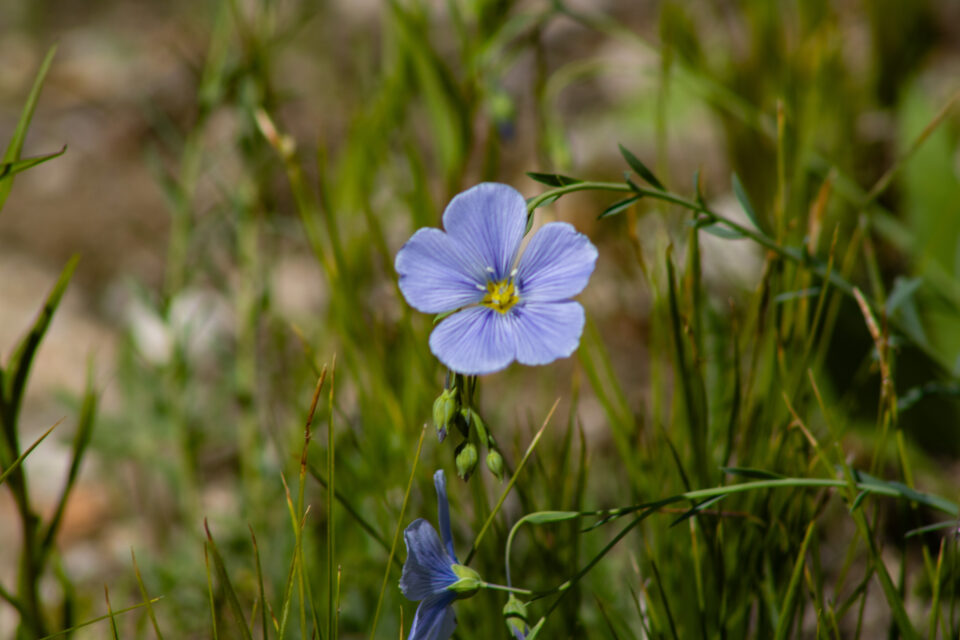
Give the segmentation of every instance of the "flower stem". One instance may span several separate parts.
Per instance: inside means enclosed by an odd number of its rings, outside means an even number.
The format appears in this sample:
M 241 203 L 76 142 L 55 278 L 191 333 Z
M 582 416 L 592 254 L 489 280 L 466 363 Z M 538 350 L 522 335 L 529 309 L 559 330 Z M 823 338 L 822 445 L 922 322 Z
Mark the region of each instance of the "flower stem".
M 481 587 L 487 589 L 510 592 L 528 596 L 535 595 L 534 591 L 526 589 L 518 588 L 486 582 L 482 582 Z

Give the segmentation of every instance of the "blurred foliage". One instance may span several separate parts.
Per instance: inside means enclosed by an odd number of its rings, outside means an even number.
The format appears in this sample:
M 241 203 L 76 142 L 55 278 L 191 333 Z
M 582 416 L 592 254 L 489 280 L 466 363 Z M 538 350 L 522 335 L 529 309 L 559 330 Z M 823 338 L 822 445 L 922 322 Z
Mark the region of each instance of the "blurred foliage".
M 614 208 L 604 193 L 570 195 L 536 215 L 569 217 L 600 246 L 601 264 L 583 300 L 590 317 L 576 359 L 539 369 L 515 368 L 481 380 L 476 407 L 499 442 L 510 477 L 557 395 L 563 400 L 470 564 L 489 582 L 503 582 L 504 545 L 512 523 L 537 510 L 589 511 L 625 506 L 769 475 L 850 480 L 837 490 L 781 488 L 666 506 L 635 521 L 556 520 L 520 532 L 510 558 L 513 583 L 535 590 L 553 588 L 608 551 L 572 588 L 529 604 L 531 622 L 550 612 L 540 637 L 859 637 L 956 635 L 956 538 L 933 530 L 905 539 L 904 534 L 942 518 L 908 489 L 953 495 L 949 472 L 957 454 L 960 270 L 960 134 L 954 77 L 957 32 L 948 3 L 785 1 L 612 3 L 606 12 L 562 2 L 389 0 L 366 13 L 345 3 L 227 0 L 165 7 L 202 45 L 183 57 L 193 97 L 185 114 L 144 105 L 151 133 L 142 150 L 171 214 L 162 284 L 138 286 L 115 372 L 120 406 L 100 417 L 92 441 L 105 477 L 122 478 L 110 499 L 136 537 L 139 571 L 109 575 L 113 610 L 162 594 L 163 601 L 116 617 L 123 637 L 245 637 L 274 637 L 285 619 L 287 636 L 366 635 L 382 597 L 377 637 L 393 637 L 415 612 L 396 587 L 403 546 L 389 559 L 397 528 L 434 513 L 433 469 L 454 477 L 454 445 L 427 439 L 415 466 L 416 443 L 445 377 L 426 345 L 433 321 L 407 308 L 396 285 L 392 256 L 415 228 L 438 225 L 443 207 L 455 193 L 482 179 L 509 182 L 535 196 L 525 170 L 617 181 L 628 168 L 647 186 L 612 188 L 641 198 Z M 479 470 L 468 483 L 450 482 L 455 538 L 461 558 L 508 486 Z M 457 605 L 460 638 L 506 638 L 503 594 L 484 592 Z M 22 30 L 48 38 L 73 14 L 65 2 L 20 3 Z M 63 629 L 103 613 L 100 597 L 81 589 L 49 605 L 63 610 Z M 896 499 L 857 493 L 856 468 L 889 481 Z M 725 259 L 754 269 L 747 285 L 719 276 Z M 310 265 L 290 296 L 281 280 L 291 262 Z M 724 227 L 724 198 L 745 214 Z M 301 457 L 312 401 L 316 410 L 304 466 Z M 40 630 L 21 614 L 23 638 Z M 616 530 L 626 537 L 607 551 Z

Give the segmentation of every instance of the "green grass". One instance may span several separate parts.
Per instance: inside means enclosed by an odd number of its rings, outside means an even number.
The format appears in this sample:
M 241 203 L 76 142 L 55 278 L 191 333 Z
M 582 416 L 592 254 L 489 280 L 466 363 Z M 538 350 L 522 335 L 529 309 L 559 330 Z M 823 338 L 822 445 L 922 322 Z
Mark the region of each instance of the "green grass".
M 124 337 L 114 370 L 119 405 L 99 411 L 97 389 L 76 400 L 76 431 L 56 430 L 71 442 L 72 463 L 56 513 L 38 520 L 30 501 L 18 410 L 32 361 L 77 262 L 71 261 L 0 372 L 1 482 L 15 499 L 23 540 L 16 585 L 1 584 L 0 603 L 19 623 L 18 637 L 227 638 L 392 638 L 407 633 L 416 607 L 396 587 L 405 553 L 398 534 L 415 518 L 435 519 L 434 469 L 447 470 L 457 553 L 489 583 L 514 587 L 539 638 L 956 637 L 958 564 L 951 466 L 957 464 L 959 273 L 955 252 L 960 130 L 953 85 L 928 81 L 926 50 L 946 46 L 924 35 L 938 5 L 875 0 L 843 12 L 831 2 L 742 2 L 722 20 L 713 4 L 667 1 L 643 16 L 577 12 L 559 3 L 385 1 L 370 24 L 344 19 L 333 7 L 223 0 L 190 18 L 206 39 L 204 59 L 193 64 L 195 96 L 188 119 L 150 112 L 155 134 L 143 152 L 170 207 L 163 283 L 139 289 L 140 303 L 158 318 L 173 346 L 163 357 L 151 357 L 132 331 Z M 582 299 L 589 318 L 576 357 L 542 368 L 513 367 L 475 382 L 457 376 L 458 394 L 481 415 L 506 463 L 502 483 L 481 464 L 467 483 L 455 479 L 456 432 L 440 445 L 428 425 L 446 373 L 426 346 L 433 319 L 408 308 L 397 286 L 393 256 L 414 229 L 437 225 L 450 197 L 482 179 L 509 182 L 525 193 L 532 216 L 571 220 L 599 246 L 600 265 Z M 102 477 L 126 478 L 109 496 L 114 512 L 137 531 L 129 571 L 75 578 L 65 569 L 56 533 L 86 453 L 93 451 Z M 23 145 L 46 73 L 59 60 L 46 58 L 0 167 L 0 207 L 15 175 L 60 154 Z M 456 604 L 459 638 L 508 638 L 502 610 L 508 595 L 492 587 Z M 290 256 L 313 262 L 323 301 L 299 313 L 283 306 L 274 276 Z M 705 233 L 759 264 L 752 286 L 716 282 L 716 254 Z M 851 63 L 843 40 L 850 21 L 868 33 L 889 34 Z M 303 59 L 325 82 L 321 91 L 284 72 Z M 199 299 L 210 333 L 177 319 Z M 864 114 L 880 115 L 892 127 L 885 138 L 865 132 Z M 610 77 L 627 77 L 626 89 L 603 90 Z M 699 133 L 709 132 L 710 156 L 700 158 Z M 210 142 L 229 121 L 229 144 Z M 556 31 L 589 48 L 558 45 Z M 624 67 L 597 54 L 614 47 Z

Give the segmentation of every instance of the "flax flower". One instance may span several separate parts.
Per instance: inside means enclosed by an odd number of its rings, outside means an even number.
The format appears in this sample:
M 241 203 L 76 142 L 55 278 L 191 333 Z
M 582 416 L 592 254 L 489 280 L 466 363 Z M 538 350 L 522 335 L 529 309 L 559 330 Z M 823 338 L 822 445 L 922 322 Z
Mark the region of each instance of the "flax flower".
M 438 499 L 438 516 L 442 542 L 433 526 L 425 519 L 417 519 L 403 531 L 408 553 L 402 571 L 399 587 L 408 599 L 421 601 L 417 609 L 409 635 L 407 640 L 447 640 L 452 635 L 457 623 L 452 605 L 455 600 L 468 597 L 476 593 L 482 584 L 479 576 L 474 570 L 459 564 L 454 551 L 450 523 L 445 474 L 439 469 L 433 477 Z
M 482 375 L 503 369 L 515 360 L 525 365 L 542 365 L 572 354 L 578 346 L 585 319 L 583 307 L 571 299 L 584 289 L 594 268 L 598 252 L 589 239 L 565 222 L 547 223 L 534 234 L 523 253 L 519 256 L 527 219 L 526 201 L 515 189 L 499 183 L 482 183 L 454 197 L 443 214 L 444 229 L 420 228 L 398 252 L 395 265 L 401 290 L 410 305 L 424 313 L 451 314 L 441 321 L 430 336 L 430 348 L 440 361 L 456 372 L 468 375 Z

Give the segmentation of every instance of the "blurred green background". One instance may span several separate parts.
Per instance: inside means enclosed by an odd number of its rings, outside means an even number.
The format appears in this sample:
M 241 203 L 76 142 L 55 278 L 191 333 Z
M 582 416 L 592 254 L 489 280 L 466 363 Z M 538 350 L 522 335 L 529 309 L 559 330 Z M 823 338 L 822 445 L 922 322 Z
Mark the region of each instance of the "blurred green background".
M 529 197 L 544 190 L 525 171 L 557 172 L 597 180 L 622 180 L 620 142 L 644 160 L 672 191 L 692 195 L 695 171 L 711 209 L 746 221 L 730 187 L 736 171 L 771 237 L 826 259 L 836 233 L 836 265 L 890 316 L 899 414 L 895 419 L 921 489 L 956 496 L 960 334 L 960 6 L 952 0 L 604 2 L 211 0 L 200 2 L 5 0 L 0 8 L 0 144 L 11 135 L 37 69 L 51 44 L 58 48 L 23 149 L 26 157 L 68 148 L 66 154 L 19 176 L 0 218 L 0 354 L 6 359 L 70 255 L 81 254 L 80 265 L 34 367 L 20 424 L 28 441 L 65 415 L 65 425 L 26 462 L 38 511 L 53 509 L 69 460 L 70 438 L 89 370 L 100 402 L 92 444 L 66 512 L 56 564 L 71 579 L 72 595 L 49 588 L 50 620 L 80 622 L 105 612 L 101 588 L 108 583 L 115 609 L 141 601 L 130 558 L 132 547 L 167 638 L 210 637 L 210 610 L 203 560 L 203 518 L 207 519 L 248 611 L 258 596 L 249 527 L 256 533 L 269 600 L 277 607 L 295 545 L 280 475 L 294 488 L 305 420 L 319 369 L 337 356 L 333 405 L 322 394 L 307 483 L 306 552 L 317 602 L 324 602 L 326 430 L 333 423 L 337 445 L 337 534 L 342 637 L 366 636 L 420 433 L 444 380 L 426 345 L 432 320 L 408 308 L 397 289 L 392 257 L 415 228 L 438 225 L 451 196 L 483 179 L 509 183 Z M 618 507 L 685 489 L 666 450 L 689 462 L 672 350 L 664 254 L 671 243 L 679 266 L 690 259 L 689 213 L 648 199 L 611 221 L 596 218 L 615 198 L 588 192 L 565 197 L 536 215 L 572 222 L 601 249 L 597 270 L 581 299 L 590 318 L 579 356 L 537 370 L 517 367 L 482 380 L 482 410 L 512 469 L 557 396 L 562 400 L 547 434 L 477 559 L 482 574 L 501 583 L 503 541 L 511 523 L 530 510 Z M 779 397 L 796 383 L 789 369 L 807 331 L 816 337 L 814 367 L 849 463 L 897 478 L 904 472 L 897 449 L 879 434 L 880 372 L 861 310 L 850 297 L 830 297 L 832 319 L 819 329 L 789 295 L 804 279 L 749 242 L 699 234 L 700 286 L 687 266 L 681 281 L 684 304 L 703 305 L 704 340 L 696 359 L 707 385 L 712 461 L 706 480 L 720 483 L 719 465 L 734 463 L 806 474 L 810 449 L 738 444 L 722 455 L 727 436 L 772 443 L 791 421 Z M 640 637 L 641 618 L 629 593 L 661 571 L 664 592 L 694 600 L 688 566 L 663 566 L 677 546 L 667 518 L 597 569 L 553 616 L 548 637 Z M 749 564 L 743 584 L 727 586 L 744 611 L 716 627 L 768 638 L 754 593 L 781 592 L 806 523 L 823 509 L 811 498 L 797 507 L 748 502 L 794 527 Z M 603 546 L 571 526 L 536 534 L 514 558 L 514 580 L 530 587 L 561 582 Z M 479 471 L 469 484 L 451 482 L 456 540 L 466 550 L 503 486 Z M 432 469 L 452 471 L 453 447 L 428 434 L 404 522 L 434 515 Z M 928 513 L 875 512 L 877 534 L 908 567 L 922 567 L 925 556 L 902 542 L 904 530 L 930 522 Z M 485 594 L 458 606 L 462 638 L 506 637 L 496 600 Z M 861 594 L 868 614 L 838 616 L 837 633 L 875 637 L 891 620 L 878 587 Z M 19 546 L 12 499 L 0 493 L 0 584 L 15 585 Z M 852 529 L 838 510 L 821 527 L 825 575 L 839 570 Z M 396 570 L 386 590 L 378 637 L 396 637 L 402 605 L 407 628 L 414 608 L 396 590 Z M 931 589 L 921 581 L 902 587 L 908 613 L 920 616 Z M 142 611 L 119 618 L 124 637 L 153 637 Z M 825 422 L 806 387 L 793 400 L 819 426 Z M 0 636 L 14 633 L 16 611 L 0 601 Z M 799 617 L 796 637 L 819 637 L 817 621 Z M 753 358 L 757 382 L 730 378 Z M 215 609 L 230 617 L 219 590 Z

